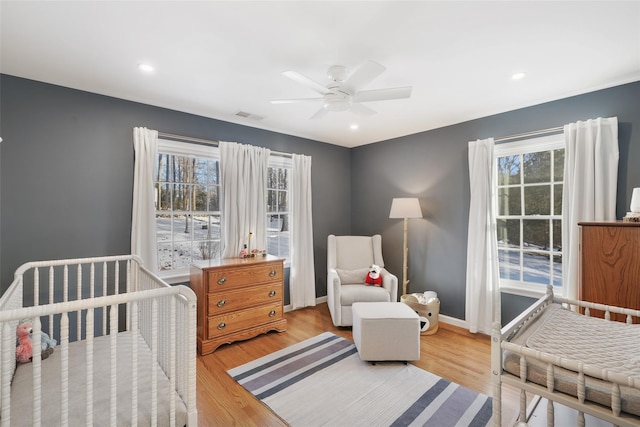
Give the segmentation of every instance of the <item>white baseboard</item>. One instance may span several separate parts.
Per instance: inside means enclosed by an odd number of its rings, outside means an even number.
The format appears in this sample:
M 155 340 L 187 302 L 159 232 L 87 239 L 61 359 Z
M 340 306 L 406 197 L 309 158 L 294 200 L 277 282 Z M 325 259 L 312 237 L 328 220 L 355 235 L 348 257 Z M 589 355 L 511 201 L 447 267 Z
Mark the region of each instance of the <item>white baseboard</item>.
M 439 321 L 445 323 L 462 328 L 468 330 L 467 321 L 440 314 L 439 317 Z M 327 302 L 327 296 L 324 296 L 316 298 L 316 305 Z M 285 313 L 292 311 L 293 309 L 291 305 L 287 305 L 283 307 Z

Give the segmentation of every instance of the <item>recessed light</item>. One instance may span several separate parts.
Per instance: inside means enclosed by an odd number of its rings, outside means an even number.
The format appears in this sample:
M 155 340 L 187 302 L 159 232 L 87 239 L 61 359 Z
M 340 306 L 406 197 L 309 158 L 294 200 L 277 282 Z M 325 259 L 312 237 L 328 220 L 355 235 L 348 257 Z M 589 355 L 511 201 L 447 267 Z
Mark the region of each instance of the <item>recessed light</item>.
M 526 73 L 522 72 L 517 72 L 511 76 L 512 80 L 519 80 L 523 79 L 526 75 Z
M 357 124 L 351 124 L 350 127 L 350 129 L 354 131 L 358 129 L 359 127 L 359 125 Z
M 149 64 L 143 63 L 139 63 L 138 66 L 139 70 L 146 73 L 150 73 L 154 71 L 154 67 Z

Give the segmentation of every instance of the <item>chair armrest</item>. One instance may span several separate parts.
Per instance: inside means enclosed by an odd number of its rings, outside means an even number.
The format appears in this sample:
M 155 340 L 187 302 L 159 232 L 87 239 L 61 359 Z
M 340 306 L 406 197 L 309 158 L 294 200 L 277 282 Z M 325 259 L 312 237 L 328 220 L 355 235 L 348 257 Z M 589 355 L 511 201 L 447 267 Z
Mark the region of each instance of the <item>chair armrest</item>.
M 383 268 L 381 271 L 382 281 L 382 287 L 388 290 L 391 298 L 391 302 L 397 302 L 398 295 L 398 280 L 396 276 Z
M 341 316 L 340 298 L 341 284 L 341 280 L 335 268 L 329 268 L 327 272 L 327 303 L 335 326 L 340 326 L 342 321 Z

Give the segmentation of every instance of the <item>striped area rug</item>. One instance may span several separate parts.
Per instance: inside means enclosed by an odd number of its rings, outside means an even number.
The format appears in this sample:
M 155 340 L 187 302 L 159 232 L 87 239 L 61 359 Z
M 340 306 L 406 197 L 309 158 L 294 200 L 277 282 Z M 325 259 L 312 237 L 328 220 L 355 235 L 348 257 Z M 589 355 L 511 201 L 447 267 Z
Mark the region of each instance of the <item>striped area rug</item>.
M 492 411 L 492 401 L 490 397 L 477 393 L 409 364 L 399 363 L 379 363 L 374 365 L 360 360 L 353 342 L 327 332 L 228 371 L 235 380 L 267 405 L 293 427 L 338 426 L 430 426 L 438 427 L 457 426 L 486 426 L 490 422 Z

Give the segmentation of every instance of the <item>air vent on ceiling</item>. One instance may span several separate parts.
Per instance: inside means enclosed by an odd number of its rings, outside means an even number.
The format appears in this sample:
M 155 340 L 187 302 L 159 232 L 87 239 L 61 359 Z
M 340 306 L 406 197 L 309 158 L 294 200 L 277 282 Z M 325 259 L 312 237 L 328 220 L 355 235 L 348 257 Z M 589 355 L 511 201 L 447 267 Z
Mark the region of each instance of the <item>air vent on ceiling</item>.
M 264 117 L 262 116 L 257 115 L 242 111 L 240 111 L 235 114 L 235 115 L 240 117 L 247 118 L 258 121 L 260 121 L 264 119 Z

